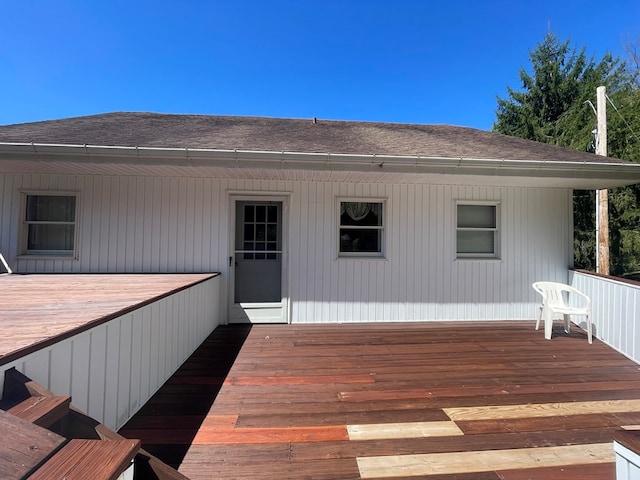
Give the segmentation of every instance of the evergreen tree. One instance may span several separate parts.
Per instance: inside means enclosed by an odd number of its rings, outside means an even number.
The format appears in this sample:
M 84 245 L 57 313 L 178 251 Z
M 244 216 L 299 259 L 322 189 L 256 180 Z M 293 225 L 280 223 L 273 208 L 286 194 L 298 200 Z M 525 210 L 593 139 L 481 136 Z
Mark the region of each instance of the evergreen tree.
M 611 267 L 611 273 L 615 275 L 635 274 L 636 278 L 640 269 L 640 185 L 633 185 L 611 189 L 609 193 L 610 251 Z M 610 101 L 607 107 L 608 139 L 608 155 L 613 157 L 636 162 L 640 162 L 640 88 L 619 91 L 610 96 Z
M 584 48 L 579 52 L 572 48 L 568 40 L 561 44 L 553 33 L 547 33 L 542 43 L 530 53 L 532 76 L 521 68 L 520 75 L 523 91 L 517 91 L 507 86 L 508 99 L 498 98 L 497 119 L 492 128 L 496 132 L 528 139 L 583 150 L 590 149 L 594 123 L 593 112 L 583 104 L 595 96 L 596 87 L 606 85 L 609 91 L 617 90 L 624 77 L 624 72 L 618 61 L 607 54 L 597 64 L 592 58 L 588 59 Z
M 561 43 L 552 33 L 547 33 L 543 41 L 530 54 L 532 74 L 521 68 L 520 75 L 523 90 L 519 92 L 507 86 L 508 99 L 497 98 L 496 121 L 492 128 L 496 132 L 584 151 L 594 151 L 594 141 L 593 132 L 596 120 L 593 111 L 586 103 L 595 103 L 596 87 L 606 85 L 609 95 L 619 99 L 626 98 L 633 89 L 631 79 L 623 65 L 608 53 L 598 62 L 588 57 L 584 48 L 579 51 L 571 47 L 569 40 Z M 593 191 L 575 191 L 574 196 L 574 240 L 575 262 L 577 267 L 595 270 L 595 196 Z M 633 235 L 626 235 L 623 228 L 618 228 L 615 241 L 624 249 L 637 242 L 637 258 L 640 259 L 640 240 Z M 617 141 L 629 148 L 626 136 L 609 134 L 609 144 L 614 144 L 615 148 L 610 150 L 609 155 L 621 158 Z M 612 252 L 614 271 L 627 270 L 629 261 L 622 260 L 622 252 L 614 248 Z M 625 215 L 631 218 L 634 202 L 640 199 L 626 191 L 619 205 L 628 205 Z M 618 213 L 617 203 L 614 203 L 613 212 Z

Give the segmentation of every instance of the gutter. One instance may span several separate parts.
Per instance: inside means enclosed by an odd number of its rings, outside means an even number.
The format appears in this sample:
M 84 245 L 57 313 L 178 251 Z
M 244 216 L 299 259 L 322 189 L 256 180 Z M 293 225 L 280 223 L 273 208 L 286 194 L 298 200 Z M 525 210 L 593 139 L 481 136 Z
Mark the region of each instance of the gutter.
M 316 153 L 232 150 L 108 146 L 0 142 L 0 159 L 50 162 L 55 159 L 66 163 L 89 164 L 121 164 L 155 166 L 204 167 L 319 170 L 354 171 L 374 171 L 394 173 L 426 173 L 507 176 L 528 174 L 538 177 L 558 177 L 626 180 L 627 184 L 640 183 L 640 164 L 622 161 L 604 162 L 577 162 L 546 160 L 527 160 L 406 156 Z

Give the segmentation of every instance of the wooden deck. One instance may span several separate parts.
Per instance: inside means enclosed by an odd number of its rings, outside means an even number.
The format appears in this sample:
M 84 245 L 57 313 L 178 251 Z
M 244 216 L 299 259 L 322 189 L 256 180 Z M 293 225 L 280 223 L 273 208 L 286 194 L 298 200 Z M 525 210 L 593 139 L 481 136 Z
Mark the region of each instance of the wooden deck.
M 620 427 L 640 424 L 640 367 L 597 340 L 588 346 L 584 333 L 575 328 L 570 336 L 556 330 L 551 341 L 545 340 L 542 331 L 534 331 L 534 322 L 496 322 L 488 323 L 371 324 L 308 326 L 220 326 L 140 412 L 120 431 L 125 437 L 142 439 L 143 446 L 193 479 L 310 479 L 407 478 L 436 480 L 615 479 L 612 439 Z
M 0 359 L 0 365 L 43 347 L 102 323 L 207 279 L 216 274 L 38 274 L 26 275 L 0 275 Z

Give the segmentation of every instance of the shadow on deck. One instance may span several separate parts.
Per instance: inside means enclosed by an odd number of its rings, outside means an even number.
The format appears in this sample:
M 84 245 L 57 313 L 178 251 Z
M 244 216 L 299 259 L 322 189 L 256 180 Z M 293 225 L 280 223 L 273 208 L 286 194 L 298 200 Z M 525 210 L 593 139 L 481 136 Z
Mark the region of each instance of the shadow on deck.
M 136 414 L 132 419 L 119 430 L 120 434 L 128 438 L 144 438 L 144 448 L 174 468 L 178 468 L 213 404 L 251 329 L 251 325 L 235 325 L 233 326 L 219 326 Z

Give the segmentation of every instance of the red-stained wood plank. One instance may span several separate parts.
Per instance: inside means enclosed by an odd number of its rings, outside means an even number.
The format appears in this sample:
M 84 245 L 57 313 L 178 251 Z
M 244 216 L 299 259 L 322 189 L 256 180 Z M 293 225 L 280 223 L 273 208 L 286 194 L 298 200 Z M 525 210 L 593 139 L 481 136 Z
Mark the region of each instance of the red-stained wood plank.
M 597 428 L 609 428 L 616 427 L 618 424 L 602 415 L 576 415 L 574 416 L 560 416 L 536 418 L 523 418 L 492 420 L 464 421 L 457 421 L 456 423 L 461 430 L 467 435 L 474 435 L 492 433 L 507 433 L 528 432 L 551 431 L 562 429 L 569 430 L 574 429 Z
M 303 412 L 265 413 L 244 414 L 237 419 L 236 427 L 284 427 L 314 425 L 318 426 L 323 425 L 369 424 L 408 422 L 445 421 L 450 419 L 441 409 L 422 409 L 417 407 L 410 409 L 395 409 L 364 411 L 321 412 L 311 411 Z
M 206 444 L 210 445 L 246 443 L 250 444 L 257 443 L 299 443 L 339 441 L 349 439 L 345 426 L 301 427 L 273 428 L 238 428 L 232 429 L 202 426 L 192 443 L 201 445 Z
M 579 465 L 570 465 L 566 466 L 502 471 L 496 472 L 501 480 L 533 480 L 537 479 L 552 480 L 592 480 L 615 479 L 615 463 L 603 463 L 601 464 Z
M 350 375 L 318 375 L 296 376 L 256 376 L 228 377 L 223 384 L 227 385 L 321 385 L 330 384 L 375 383 L 375 376 L 372 374 L 352 374 Z
M 42 427 L 47 428 L 65 416 L 68 412 L 71 398 L 70 396 L 34 396 L 26 399 L 7 410 L 11 414 Z
M 76 439 L 72 439 L 29 478 L 33 480 L 51 480 L 55 479 L 74 480 L 116 480 L 130 465 L 140 448 L 140 442 L 136 440 L 112 440 L 108 441 Z
M 387 390 L 355 391 L 347 391 L 339 392 L 339 397 L 341 401 L 358 402 L 419 398 L 466 397 L 484 395 L 497 396 L 517 394 L 528 394 L 547 393 L 551 391 L 556 391 L 561 393 L 617 390 L 626 388 L 634 390 L 640 388 L 640 381 L 624 382 L 568 382 L 531 385 L 466 386 L 415 389 L 415 388 Z

